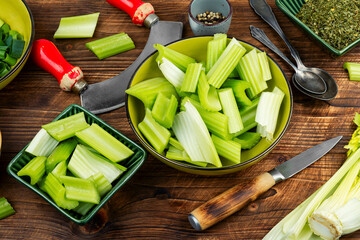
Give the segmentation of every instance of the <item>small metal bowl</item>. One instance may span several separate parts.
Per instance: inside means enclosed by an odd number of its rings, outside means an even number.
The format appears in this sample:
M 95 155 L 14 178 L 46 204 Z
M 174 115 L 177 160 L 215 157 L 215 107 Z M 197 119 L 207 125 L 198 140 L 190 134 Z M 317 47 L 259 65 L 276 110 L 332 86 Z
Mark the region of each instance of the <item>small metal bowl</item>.
M 232 16 L 232 6 L 228 0 L 192 0 L 189 6 L 188 15 L 189 19 L 189 23 L 194 35 L 198 36 L 203 35 L 212 35 L 216 33 L 227 33 L 230 27 Z M 220 22 L 210 25 L 204 23 L 198 20 L 197 20 L 196 16 L 199 14 L 207 11 L 218 12 L 225 16 L 225 19 Z

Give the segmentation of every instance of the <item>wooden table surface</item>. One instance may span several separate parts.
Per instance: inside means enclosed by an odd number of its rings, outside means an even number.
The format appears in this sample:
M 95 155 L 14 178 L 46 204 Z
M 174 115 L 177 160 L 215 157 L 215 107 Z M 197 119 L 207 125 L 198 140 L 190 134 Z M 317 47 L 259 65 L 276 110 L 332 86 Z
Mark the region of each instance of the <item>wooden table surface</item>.
M 181 172 L 165 165 L 150 155 L 137 174 L 119 191 L 109 201 L 91 223 L 84 226 L 78 226 L 66 218 L 39 196 L 19 183 L 6 173 L 6 167 L 13 157 L 31 140 L 42 124 L 48 123 L 72 103 L 80 104 L 80 99 L 76 94 L 61 91 L 54 77 L 40 69 L 29 61 L 15 80 L 0 92 L 0 127 L 3 137 L 3 143 L 0 162 L 0 196 L 6 197 L 16 210 L 17 214 L 0 221 L 0 239 L 80 239 L 84 238 L 107 239 L 261 239 L 269 230 L 331 177 L 342 164 L 346 157 L 346 151 L 343 147 L 349 140 L 355 128 L 352 119 L 360 104 L 360 82 L 349 82 L 347 73 L 341 68 L 345 61 L 359 62 L 360 48 L 356 48 L 342 57 L 333 58 L 298 29 L 289 20 L 276 6 L 274 0 L 268 0 L 283 30 L 300 53 L 305 65 L 323 68 L 336 79 L 339 89 L 337 97 L 329 102 L 319 101 L 308 98 L 293 88 L 294 100 L 293 114 L 289 128 L 277 147 L 263 160 L 244 171 L 222 176 L 197 176 Z M 128 67 L 141 52 L 148 38 L 149 29 L 134 26 L 126 14 L 111 6 L 104 0 L 27 0 L 35 19 L 36 39 L 44 38 L 53 41 L 70 63 L 81 67 L 89 83 L 99 82 L 116 75 Z M 331 152 L 311 166 L 290 179 L 275 186 L 253 203 L 211 228 L 203 232 L 193 230 L 186 217 L 193 209 L 237 183 L 271 169 L 314 145 L 338 135 L 344 135 L 343 139 Z M 54 40 L 53 35 L 62 17 L 101 12 L 93 40 L 120 32 L 127 32 L 135 43 L 136 49 L 99 61 L 84 45 L 89 39 Z M 270 38 L 288 55 L 290 51 L 272 29 L 257 16 L 250 7 L 247 0 L 230 0 L 233 7 L 233 17 L 229 35 L 248 42 L 267 51 L 280 65 L 289 80 L 294 71 L 275 54 L 251 37 L 248 29 L 251 24 L 262 28 Z M 151 0 L 161 20 L 180 21 L 184 23 L 184 38 L 192 35 L 187 16 L 187 8 L 190 0 Z M 133 140 L 137 140 L 128 123 L 124 107 L 98 116 Z M 346 236 L 342 239 L 360 239 L 360 232 Z

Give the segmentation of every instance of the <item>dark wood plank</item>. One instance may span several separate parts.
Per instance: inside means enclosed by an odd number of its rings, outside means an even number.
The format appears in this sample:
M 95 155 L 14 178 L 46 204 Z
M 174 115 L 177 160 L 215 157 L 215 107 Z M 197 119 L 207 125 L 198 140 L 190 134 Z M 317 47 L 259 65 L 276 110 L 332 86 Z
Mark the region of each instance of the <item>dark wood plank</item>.
M 277 223 L 330 178 L 342 164 L 346 157 L 346 150 L 342 148 L 349 140 L 354 129 L 352 119 L 360 104 L 360 90 L 358 82 L 350 82 L 346 72 L 341 68 L 345 61 L 357 61 L 360 49 L 356 48 L 343 57 L 333 58 L 293 25 L 288 19 L 276 6 L 274 0 L 268 0 L 285 32 L 304 60 L 305 65 L 323 68 L 333 75 L 339 86 L 339 93 L 336 99 L 329 102 L 315 101 L 301 94 L 294 88 L 294 112 L 288 131 L 275 149 L 262 161 L 246 170 L 223 176 L 198 176 L 180 172 L 167 166 L 150 156 L 139 171 L 106 205 L 91 223 L 85 226 L 78 226 L 67 219 L 41 198 L 6 174 L 6 166 L 15 155 L 30 141 L 41 125 L 50 121 L 69 105 L 73 103 L 80 104 L 80 98 L 74 94 L 62 92 L 53 77 L 44 72 L 29 61 L 20 74 L 13 82 L 0 92 L 0 126 L 3 136 L 3 144 L 0 162 L 0 196 L 5 196 L 13 205 L 18 213 L 8 218 L 0 221 L 0 239 L 78 239 L 82 238 L 113 239 L 260 239 Z M 36 38 L 45 38 L 53 41 L 69 62 L 82 68 L 89 83 L 99 82 L 114 76 L 128 67 L 140 53 L 146 43 L 149 30 L 134 26 L 126 14 L 108 4 L 103 0 L 96 1 L 74 0 L 27 0 L 35 18 Z M 203 233 L 194 232 L 187 220 L 188 213 L 205 202 L 228 189 L 236 183 L 249 179 L 271 169 L 281 163 L 312 146 L 340 134 L 345 136 L 330 153 L 314 164 L 292 178 L 275 186 L 256 201 Z M 101 12 L 94 39 L 121 32 L 127 32 L 135 41 L 136 49 L 99 61 L 84 45 L 89 39 L 56 40 L 52 38 L 61 17 Z M 251 9 L 247 0 L 231 1 L 234 9 L 234 13 L 229 35 L 245 41 L 267 51 L 280 65 L 289 80 L 293 73 L 292 69 L 273 53 L 250 36 L 249 31 L 250 24 L 263 28 L 266 33 L 286 54 L 290 53 L 285 45 L 272 29 L 261 20 Z M 190 0 L 175 0 L 171 1 L 151 0 L 161 20 L 184 22 L 184 37 L 192 36 L 187 17 L 187 10 Z M 125 109 L 121 108 L 112 112 L 99 115 L 103 120 L 136 141 L 126 118 Z M 342 239 L 360 239 L 359 231 Z

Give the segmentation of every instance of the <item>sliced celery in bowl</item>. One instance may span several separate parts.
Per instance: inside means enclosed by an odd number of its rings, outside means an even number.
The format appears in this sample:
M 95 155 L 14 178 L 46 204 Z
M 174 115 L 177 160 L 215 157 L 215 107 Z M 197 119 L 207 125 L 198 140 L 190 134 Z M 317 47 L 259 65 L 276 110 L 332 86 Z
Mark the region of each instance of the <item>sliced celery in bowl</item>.
M 210 166 L 205 167 L 188 164 L 183 156 L 183 161 L 172 160 L 166 157 L 166 153 L 161 154 L 156 151 L 147 140 L 138 127 L 139 123 L 143 121 L 145 114 L 144 104 L 141 102 L 145 100 L 151 101 L 145 97 L 145 92 L 142 92 L 142 101 L 130 95 L 127 95 L 126 104 L 126 108 L 128 119 L 133 130 L 139 140 L 150 153 L 161 161 L 170 166 L 179 170 L 194 174 L 211 175 L 225 174 L 235 172 L 248 167 L 259 161 L 269 153 L 277 144 L 285 133 L 291 118 L 293 103 L 293 99 L 291 89 L 284 73 L 276 62 L 268 56 L 269 64 L 273 79 L 267 81 L 268 87 L 268 91 L 272 91 L 276 86 L 284 92 L 285 96 L 281 105 L 279 117 L 277 121 L 277 127 L 275 131 L 273 140 L 269 141 L 263 138 L 255 147 L 247 151 L 241 151 L 241 162 L 237 164 L 230 161 L 224 161 L 221 167 Z M 214 36 L 203 36 L 201 37 L 194 37 L 180 40 L 168 45 L 169 49 L 175 50 L 189 57 L 206 66 L 208 43 L 214 39 Z M 129 87 L 146 85 L 138 83 L 145 83 L 145 80 L 157 78 L 165 78 L 158 65 L 159 57 L 158 51 L 144 61 L 136 71 L 129 85 Z M 212 110 L 218 110 L 217 104 L 220 104 L 218 99 L 210 92 L 209 86 L 199 78 L 199 82 L 203 87 L 204 92 L 199 95 L 200 100 L 208 107 L 215 108 Z M 202 116 L 204 122 L 212 122 L 212 119 L 223 119 L 217 121 L 217 124 L 212 125 L 213 129 L 207 126 L 210 132 L 217 132 L 217 136 L 224 136 L 222 125 L 227 124 L 222 113 L 214 111 L 211 115 L 208 114 L 206 119 Z M 262 51 L 243 41 L 238 40 L 247 53 L 255 49 L 255 52 L 259 53 Z M 247 112 L 255 113 L 250 105 L 248 109 L 243 109 L 239 112 L 250 116 Z M 181 85 L 180 81 L 173 81 L 172 84 L 180 90 Z M 243 119 L 244 124 L 244 128 L 254 128 L 254 126 L 249 125 L 246 119 Z M 247 100 L 237 92 L 234 98 Z M 227 38 L 228 46 L 231 44 L 231 38 Z M 197 100 L 193 104 L 195 107 L 200 104 Z M 168 74 L 171 76 L 166 76 L 170 82 L 172 75 Z M 208 102 L 203 100 L 211 100 L 211 107 Z M 229 83 L 227 87 L 233 87 L 233 84 Z M 203 110 L 197 108 L 200 114 Z M 164 54 L 162 48 L 160 54 Z M 161 64 L 167 63 L 163 60 Z M 184 153 L 180 153 L 176 156 L 179 156 Z M 161 91 L 165 91 L 164 87 Z
M 7 168 L 7 172 L 17 180 L 38 194 L 59 211 L 71 220 L 78 224 L 83 225 L 90 221 L 105 203 L 129 180 L 141 166 L 146 158 L 147 154 L 141 147 L 96 116 L 79 105 L 73 104 L 68 107 L 53 120 L 55 121 L 83 112 L 87 123 L 91 124 L 95 123 L 134 152 L 134 154 L 129 158 L 121 161 L 121 165 L 128 169 L 117 179 L 112 184 L 112 188 L 101 200 L 99 204 L 94 206 L 86 215 L 82 215 L 72 210 L 66 210 L 56 205 L 56 204 L 51 197 L 43 191 L 36 185 L 30 185 L 30 179 L 25 177 L 19 177 L 17 174 L 34 156 L 26 151 L 27 145 L 12 159 Z

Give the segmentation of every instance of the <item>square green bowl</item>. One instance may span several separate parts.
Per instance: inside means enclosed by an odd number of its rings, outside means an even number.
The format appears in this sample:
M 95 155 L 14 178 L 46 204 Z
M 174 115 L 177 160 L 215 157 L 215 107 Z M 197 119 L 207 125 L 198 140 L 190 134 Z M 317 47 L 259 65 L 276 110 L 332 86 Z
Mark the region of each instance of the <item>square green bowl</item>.
M 335 56 L 340 56 L 344 54 L 360 43 L 360 39 L 357 40 L 353 42 L 346 47 L 340 50 L 334 48 L 321 38 L 314 32 L 305 24 L 295 16 L 298 13 L 305 2 L 305 0 L 276 0 L 276 4 L 280 10 L 292 20 L 298 27 L 304 31 L 319 43 L 326 49 Z
M 112 183 L 113 186 L 110 192 L 102 198 L 99 204 L 92 209 L 84 216 L 81 215 L 73 211 L 60 208 L 55 203 L 48 195 L 35 185 L 34 186 L 30 184 L 29 178 L 17 176 L 17 172 L 27 164 L 34 156 L 26 152 L 25 153 L 26 146 L 12 159 L 7 168 L 7 172 L 17 180 L 38 194 L 59 211 L 71 220 L 80 225 L 83 225 L 90 221 L 99 210 L 137 171 L 146 159 L 147 153 L 138 145 L 93 114 L 80 106 L 75 104 L 68 107 L 52 121 L 56 121 L 81 112 L 84 112 L 86 120 L 89 124 L 96 123 L 109 133 L 135 152 L 132 157 L 119 163 L 128 169 L 119 178 Z

